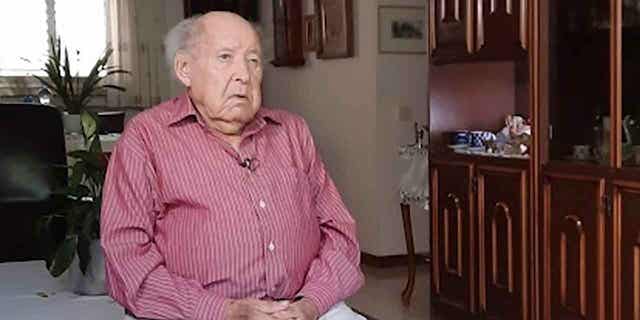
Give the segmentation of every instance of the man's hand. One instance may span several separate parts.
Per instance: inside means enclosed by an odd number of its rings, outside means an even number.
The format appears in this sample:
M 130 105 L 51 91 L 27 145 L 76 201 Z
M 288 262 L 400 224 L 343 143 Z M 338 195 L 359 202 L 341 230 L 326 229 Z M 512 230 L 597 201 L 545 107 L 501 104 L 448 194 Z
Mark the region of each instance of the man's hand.
M 286 311 L 290 304 L 288 301 L 281 301 L 277 302 L 275 301 L 261 300 L 250 298 L 247 299 L 231 300 L 226 307 L 226 315 L 225 319 L 234 320 L 273 320 L 279 318 L 273 317 L 275 313 Z
M 318 311 L 316 307 L 310 300 L 304 298 L 297 302 L 291 303 L 285 310 L 277 312 L 273 315 L 276 319 L 287 320 L 293 319 L 300 320 L 316 320 L 319 316 Z

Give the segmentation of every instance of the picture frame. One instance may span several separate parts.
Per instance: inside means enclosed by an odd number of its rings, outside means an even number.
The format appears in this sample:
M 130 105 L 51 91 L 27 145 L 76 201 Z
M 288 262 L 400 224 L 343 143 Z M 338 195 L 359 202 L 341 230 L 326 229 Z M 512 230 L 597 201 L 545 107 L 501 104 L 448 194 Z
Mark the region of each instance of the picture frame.
M 378 45 L 380 53 L 411 54 L 426 54 L 427 48 L 426 10 L 424 6 L 378 6 Z
M 298 0 L 272 0 L 273 6 L 273 14 L 274 58 L 270 63 L 276 67 L 298 67 L 305 64 L 305 60 L 302 39 L 303 24 L 302 3 Z
M 252 22 L 260 22 L 260 1 L 256 0 L 183 0 L 183 3 L 185 18 L 191 17 L 195 14 L 205 14 L 210 11 L 226 11 L 233 12 Z
M 318 23 L 318 40 L 317 57 L 320 59 L 325 59 L 346 58 L 354 56 L 353 39 L 353 0 L 316 0 L 316 11 Z
M 317 16 L 313 14 L 309 15 L 305 15 L 303 18 L 303 51 L 308 52 L 317 51 L 318 46 L 317 43 Z

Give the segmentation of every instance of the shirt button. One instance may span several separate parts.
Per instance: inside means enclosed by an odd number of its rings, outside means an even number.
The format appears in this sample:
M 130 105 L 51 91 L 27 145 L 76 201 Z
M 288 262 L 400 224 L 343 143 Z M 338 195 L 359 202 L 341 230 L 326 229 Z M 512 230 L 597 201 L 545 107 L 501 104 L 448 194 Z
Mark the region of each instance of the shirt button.
M 266 206 L 266 202 L 262 200 L 260 200 L 259 203 L 260 208 L 263 208 L 263 210 Z
M 270 251 L 274 251 L 275 249 L 275 244 L 274 246 L 273 242 L 270 242 L 268 246 L 268 250 Z

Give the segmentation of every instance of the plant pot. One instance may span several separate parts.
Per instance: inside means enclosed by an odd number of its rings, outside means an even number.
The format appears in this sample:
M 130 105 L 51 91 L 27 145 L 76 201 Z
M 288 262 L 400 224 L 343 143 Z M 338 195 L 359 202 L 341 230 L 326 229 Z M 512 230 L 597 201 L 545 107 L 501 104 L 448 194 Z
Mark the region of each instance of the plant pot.
M 82 133 L 81 117 L 80 114 L 70 114 L 66 112 L 65 111 L 62 115 L 63 125 L 65 133 Z
M 70 282 L 71 290 L 78 295 L 102 295 L 106 294 L 105 279 L 105 265 L 103 252 L 99 240 L 92 240 L 90 246 L 91 258 L 85 274 L 82 273 L 77 255 L 68 270 L 68 278 Z

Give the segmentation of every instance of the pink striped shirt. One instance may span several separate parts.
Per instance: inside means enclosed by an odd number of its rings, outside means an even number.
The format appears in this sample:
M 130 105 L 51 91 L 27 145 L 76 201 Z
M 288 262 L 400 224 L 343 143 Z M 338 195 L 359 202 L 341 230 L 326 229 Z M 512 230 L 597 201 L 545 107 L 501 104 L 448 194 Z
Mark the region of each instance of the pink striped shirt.
M 253 121 L 245 127 L 239 153 L 218 137 L 216 132 L 208 129 L 185 94 L 148 110 L 130 120 L 110 159 L 104 191 L 101 219 L 101 238 L 106 260 L 108 290 L 112 297 L 138 317 L 160 319 L 223 319 L 226 300 L 235 298 L 288 299 L 301 295 L 309 298 L 323 314 L 334 304 L 353 294 L 364 282 L 359 266 L 359 248 L 355 235 L 355 224 L 319 157 L 309 130 L 303 119 L 285 111 L 261 108 Z M 241 166 L 242 159 L 251 159 L 251 168 Z

